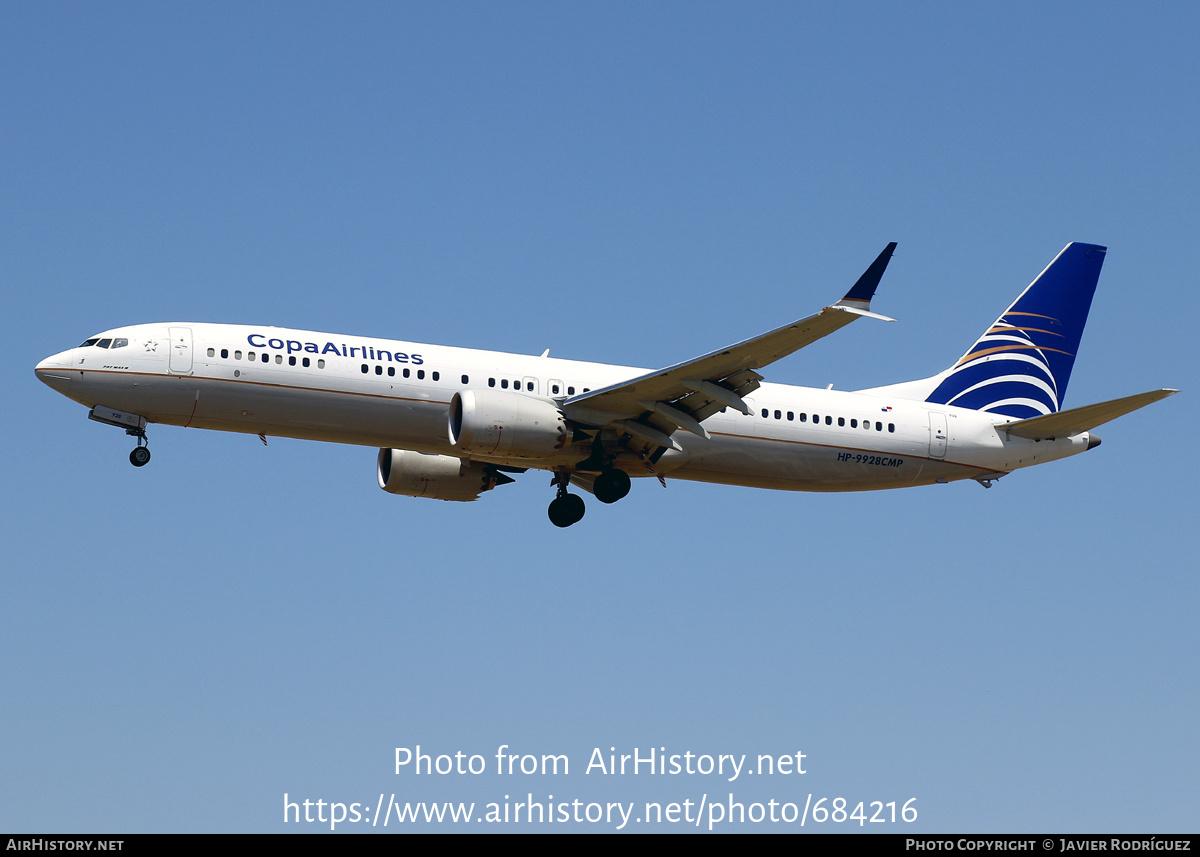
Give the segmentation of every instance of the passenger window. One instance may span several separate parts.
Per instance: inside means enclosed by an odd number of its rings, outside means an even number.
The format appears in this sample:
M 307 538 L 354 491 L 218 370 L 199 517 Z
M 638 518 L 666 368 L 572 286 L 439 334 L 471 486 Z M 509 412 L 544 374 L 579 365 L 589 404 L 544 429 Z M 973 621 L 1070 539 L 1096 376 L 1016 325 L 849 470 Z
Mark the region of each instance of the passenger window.
M 241 360 L 243 355 L 239 349 L 234 352 L 234 358 L 237 360 Z M 306 361 L 305 365 L 307 365 Z M 307 357 L 306 360 L 307 361 Z
M 281 365 L 282 365 L 283 361 L 283 355 L 278 355 L 277 353 L 275 360 L 276 364 Z
M 207 356 L 211 358 L 211 357 L 215 357 L 215 349 L 211 347 L 207 349 Z
M 553 386 L 552 384 L 552 395 L 558 395 L 559 393 L 560 388 L 558 384 L 554 384 Z
M 843 417 L 839 417 L 838 419 L 838 423 L 839 427 L 844 427 L 845 425 L 845 418 Z
M 425 372 L 423 369 L 417 371 L 417 375 L 418 379 L 422 379 L 423 380 L 425 376 Z
M 387 368 L 387 373 L 389 377 L 395 377 L 395 369 L 392 365 Z
M 826 425 L 832 425 L 832 417 L 827 415 L 824 419 Z
M 803 423 L 807 421 L 807 414 L 805 413 L 800 413 L 799 417 L 799 421 Z
M 495 387 L 496 385 L 496 379 L 494 378 L 489 378 L 488 382 L 488 386 L 491 387 Z
M 269 361 L 269 354 L 268 354 L 264 352 L 261 356 L 261 362 L 266 363 L 270 362 Z
M 769 413 L 767 409 L 766 410 L 765 408 L 761 410 L 761 414 L 763 418 L 767 418 Z
M 509 385 L 509 383 L 507 379 L 502 379 L 501 381 L 501 385 L 502 389 L 507 389 Z
M 290 355 L 288 359 L 289 366 L 295 366 L 297 363 L 296 357 L 294 355 Z
M 439 381 L 440 379 L 440 373 L 437 371 L 433 371 L 431 376 L 433 381 Z
M 410 377 L 410 369 L 408 368 L 404 368 L 403 371 L 403 377 L 408 378 Z
M 465 374 L 461 376 L 461 382 L 463 385 L 467 385 L 469 383 L 469 379 L 467 375 L 465 375 Z
M 319 369 L 321 369 L 325 368 L 325 362 L 323 358 L 320 358 L 317 365 Z
M 774 418 L 777 420 L 781 419 L 782 415 L 780 410 L 775 410 L 774 413 Z
M 375 374 L 380 377 L 383 373 L 383 369 L 382 365 L 375 365 Z
M 229 354 L 228 349 L 222 349 L 221 352 L 221 358 L 224 359 L 228 359 Z
M 572 386 L 568 386 L 567 390 L 568 394 L 572 396 L 575 395 L 575 388 Z
M 363 374 L 367 374 L 369 370 L 369 366 L 365 363 L 361 365 L 361 371 Z
M 310 367 L 310 358 L 304 357 L 302 360 L 302 367 L 306 368 Z
M 850 424 L 851 428 L 856 428 L 858 427 L 858 423 L 857 419 L 851 419 Z
M 895 431 L 895 427 L 894 423 L 889 423 L 888 425 L 888 429 L 889 433 L 894 433 Z
M 880 422 L 875 422 L 875 427 L 877 431 L 882 431 L 882 423 Z
M 248 352 L 247 359 L 252 362 L 256 359 L 255 352 Z
M 787 420 L 789 421 L 793 421 L 794 419 L 794 413 L 788 410 L 787 415 Z

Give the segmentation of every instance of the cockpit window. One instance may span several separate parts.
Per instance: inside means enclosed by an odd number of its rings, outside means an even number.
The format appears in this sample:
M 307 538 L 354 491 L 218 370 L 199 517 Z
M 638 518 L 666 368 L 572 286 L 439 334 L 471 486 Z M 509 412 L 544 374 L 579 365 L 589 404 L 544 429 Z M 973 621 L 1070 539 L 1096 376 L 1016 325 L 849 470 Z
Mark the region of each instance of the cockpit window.
M 107 349 L 111 346 L 112 340 L 111 338 L 106 338 L 98 341 L 96 344 L 97 347 Z
M 79 347 L 87 347 L 95 345 L 99 340 L 99 338 L 91 338 L 84 341 Z
M 128 344 L 128 338 L 115 338 L 110 348 L 115 349 L 127 346 Z

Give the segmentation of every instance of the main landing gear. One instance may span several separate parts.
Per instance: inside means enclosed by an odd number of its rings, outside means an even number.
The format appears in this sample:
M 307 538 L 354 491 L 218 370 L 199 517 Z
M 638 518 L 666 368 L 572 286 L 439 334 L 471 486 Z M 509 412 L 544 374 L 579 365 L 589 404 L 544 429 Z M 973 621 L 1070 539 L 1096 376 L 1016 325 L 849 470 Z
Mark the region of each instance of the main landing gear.
M 551 521 L 556 527 L 565 528 L 581 520 L 585 513 L 585 504 L 582 498 L 578 495 L 568 493 L 569 474 L 565 472 L 557 472 L 554 477 L 554 484 L 558 486 L 556 498 L 549 505 L 548 514 Z
M 565 528 L 581 520 L 585 513 L 585 504 L 583 498 L 578 495 L 568 493 L 569 473 L 561 472 L 555 474 L 554 482 L 558 487 L 557 496 L 551 503 L 548 510 L 549 519 L 556 527 Z M 595 478 L 591 487 L 594 495 L 600 502 L 607 504 L 614 503 L 628 495 L 631 485 L 631 480 L 628 474 L 621 470 L 610 468 L 603 471 Z
M 614 503 L 628 495 L 631 487 L 631 479 L 628 474 L 621 470 L 609 468 L 595 478 L 593 485 L 593 493 L 600 502 L 607 504 Z
M 568 527 L 582 519 L 585 513 L 585 503 L 579 495 L 567 493 L 564 489 L 557 498 L 552 501 L 548 509 L 548 514 L 551 521 L 555 526 L 562 528 Z

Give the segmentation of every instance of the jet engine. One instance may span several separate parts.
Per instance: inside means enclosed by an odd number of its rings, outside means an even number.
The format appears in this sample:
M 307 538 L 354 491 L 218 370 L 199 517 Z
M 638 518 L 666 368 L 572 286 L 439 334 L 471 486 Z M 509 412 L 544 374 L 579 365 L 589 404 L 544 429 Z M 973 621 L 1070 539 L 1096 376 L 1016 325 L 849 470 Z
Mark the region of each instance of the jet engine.
M 383 490 L 393 494 L 456 501 L 474 501 L 484 492 L 491 490 L 497 485 L 515 481 L 490 466 L 449 456 L 423 453 L 407 450 L 384 448 L 379 451 L 377 470 L 378 484 Z
M 570 444 L 571 434 L 564 416 L 555 402 L 514 392 L 478 389 L 456 392 L 449 407 L 448 432 L 450 444 L 467 455 L 506 458 L 546 459 L 562 453 Z

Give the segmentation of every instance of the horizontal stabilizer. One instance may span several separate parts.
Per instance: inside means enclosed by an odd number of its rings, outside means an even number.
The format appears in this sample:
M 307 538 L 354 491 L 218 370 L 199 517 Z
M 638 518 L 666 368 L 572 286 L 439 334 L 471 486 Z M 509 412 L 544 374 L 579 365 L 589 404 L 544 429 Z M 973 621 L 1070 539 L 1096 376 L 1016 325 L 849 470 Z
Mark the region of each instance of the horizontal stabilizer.
M 1091 429 L 1178 392 L 1173 389 L 1161 389 L 1140 394 L 1018 421 L 997 427 L 1010 435 L 1035 440 L 1069 437 Z

